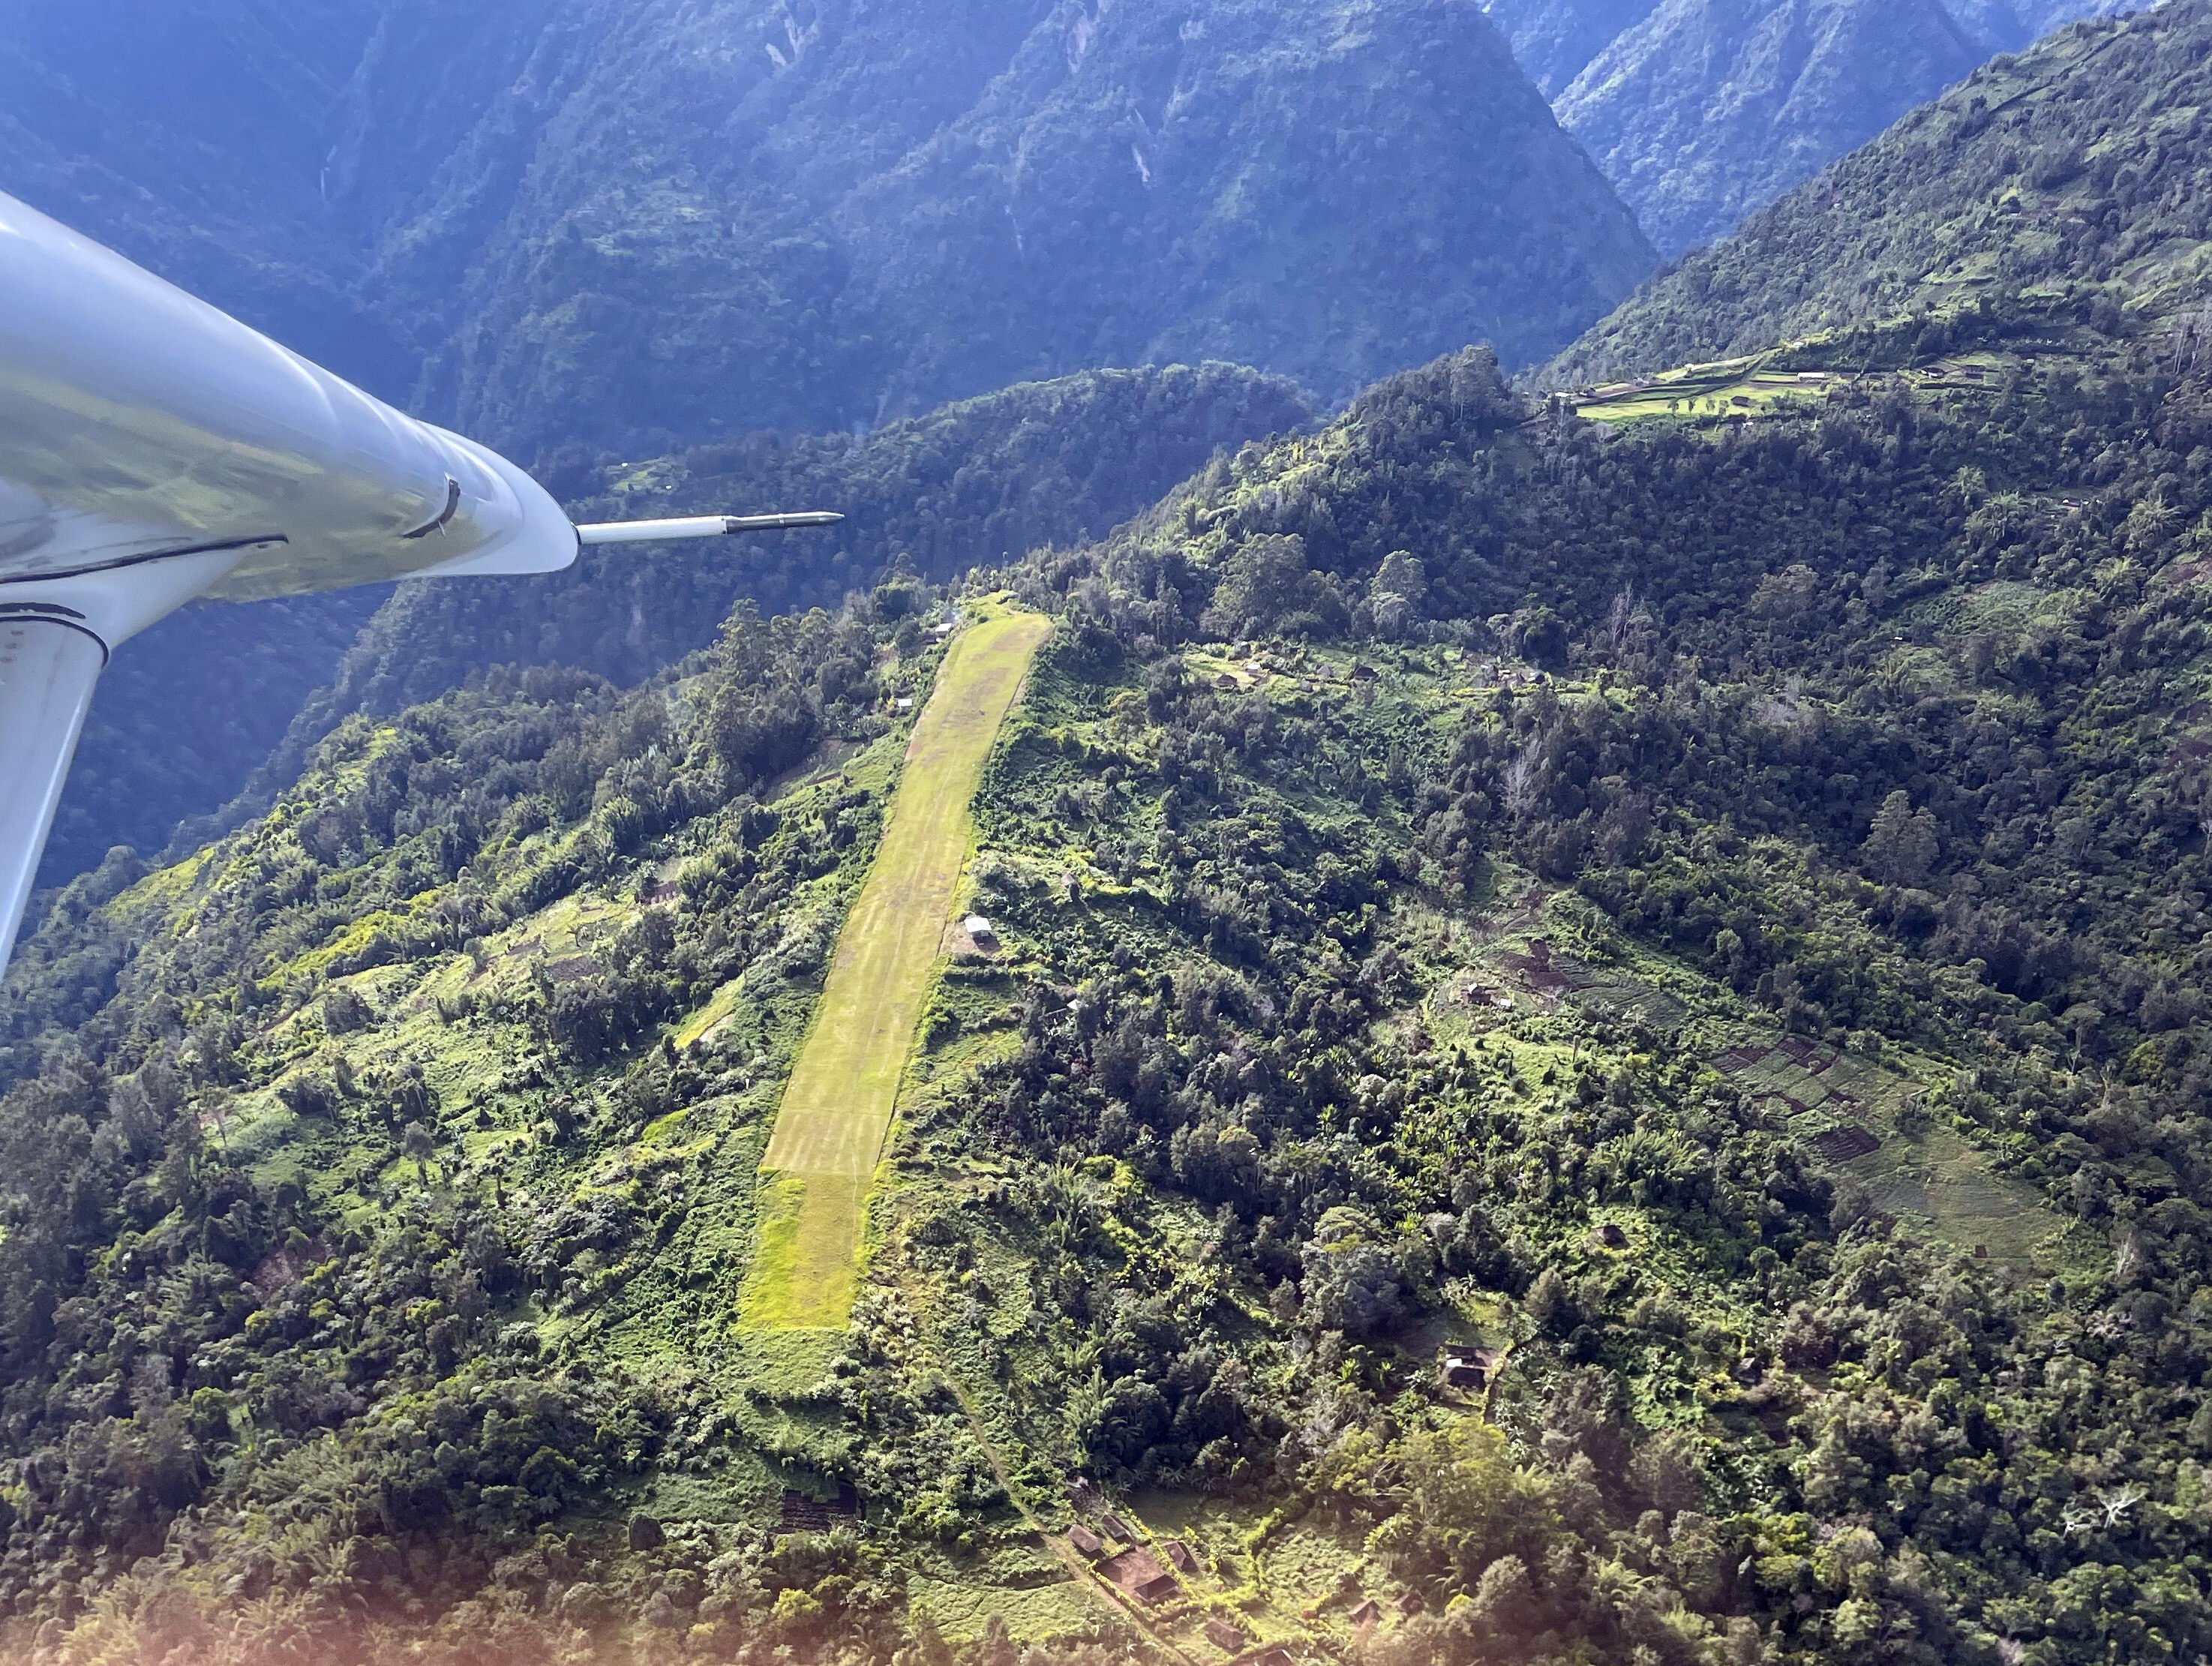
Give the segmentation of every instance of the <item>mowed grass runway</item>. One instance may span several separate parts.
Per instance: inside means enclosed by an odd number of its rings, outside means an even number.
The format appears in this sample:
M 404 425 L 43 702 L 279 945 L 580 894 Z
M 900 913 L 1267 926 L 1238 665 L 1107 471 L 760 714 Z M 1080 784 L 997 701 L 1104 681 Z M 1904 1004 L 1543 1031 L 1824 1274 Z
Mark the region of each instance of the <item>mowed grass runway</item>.
M 970 806 L 995 738 L 1050 623 L 1035 613 L 999 613 L 970 625 L 952 641 L 913 734 L 881 844 L 838 940 L 814 1021 L 796 1059 L 763 1163 L 762 1230 L 741 1310 L 748 1323 L 772 1329 L 843 1328 L 850 1316 L 869 1189 L 895 1110 L 897 1091 L 934 977 L 943 939 L 973 836 Z

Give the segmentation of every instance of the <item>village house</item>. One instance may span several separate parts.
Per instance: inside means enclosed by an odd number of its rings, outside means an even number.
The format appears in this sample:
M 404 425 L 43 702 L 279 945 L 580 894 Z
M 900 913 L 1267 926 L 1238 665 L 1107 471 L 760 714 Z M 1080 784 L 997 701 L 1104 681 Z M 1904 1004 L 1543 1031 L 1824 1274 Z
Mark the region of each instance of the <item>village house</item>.
M 1150 1606 L 1165 1602 L 1180 1594 L 1181 1585 L 1158 1557 L 1140 1547 L 1121 1552 L 1097 1565 L 1100 1574 L 1137 1602 Z
M 1486 1389 L 1498 1357 L 1495 1350 L 1462 1346 L 1447 1346 L 1439 1355 L 1438 1380 L 1443 1387 L 1465 1393 L 1480 1393 Z

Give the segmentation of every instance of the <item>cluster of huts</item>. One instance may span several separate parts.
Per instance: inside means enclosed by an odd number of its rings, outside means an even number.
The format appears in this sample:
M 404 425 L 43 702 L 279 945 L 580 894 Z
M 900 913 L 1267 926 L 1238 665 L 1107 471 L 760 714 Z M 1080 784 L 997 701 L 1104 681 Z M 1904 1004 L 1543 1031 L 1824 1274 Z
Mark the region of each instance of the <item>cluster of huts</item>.
M 1101 1577 L 1139 1604 L 1156 1607 L 1182 1595 L 1182 1588 L 1176 1572 L 1195 1576 L 1200 1566 L 1194 1552 L 1181 1540 L 1164 1541 L 1158 1554 L 1143 1544 L 1135 1530 L 1114 1511 L 1105 1508 L 1099 1493 L 1086 1481 L 1079 1481 L 1071 1488 L 1070 1501 L 1077 1515 L 1067 1533 L 1070 1543 L 1090 1561 Z
M 1195 1578 L 1202 1572 L 1200 1560 L 1188 1543 L 1176 1537 L 1159 1541 L 1156 1549 L 1145 1544 L 1131 1524 L 1110 1508 L 1089 1480 L 1078 1478 L 1067 1495 L 1075 1517 L 1066 1534 L 1070 1544 L 1091 1563 L 1095 1572 L 1138 1606 L 1159 1607 L 1184 1595 L 1181 1576 Z M 1243 1631 L 1230 1620 L 1216 1616 L 1206 1618 L 1201 1628 L 1208 1641 L 1231 1655 L 1241 1655 L 1250 1642 Z M 1368 1596 L 1346 1614 L 1356 1633 L 1364 1639 L 1384 1617 L 1382 1604 Z M 1242 1659 L 1237 1666 L 1297 1666 L 1288 1649 L 1275 1645 Z M 1394 1604 L 1398 1613 L 1410 1617 L 1425 1606 L 1417 1592 L 1407 1591 Z

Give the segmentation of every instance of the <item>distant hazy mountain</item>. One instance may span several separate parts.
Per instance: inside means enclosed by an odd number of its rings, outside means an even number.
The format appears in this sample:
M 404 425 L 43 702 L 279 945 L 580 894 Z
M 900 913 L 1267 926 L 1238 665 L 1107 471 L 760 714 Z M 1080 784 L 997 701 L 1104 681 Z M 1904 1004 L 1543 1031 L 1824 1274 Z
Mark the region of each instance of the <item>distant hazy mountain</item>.
M 392 336 L 374 296 L 356 293 L 370 254 L 366 232 L 325 200 L 329 117 L 371 38 L 380 0 L 15 0 L 0 31 L 0 187 L 103 241 L 323 362 L 390 397 L 404 396 L 416 374 L 416 357 Z
M 1710 240 L 2001 52 L 2016 50 L 2055 25 L 2093 12 L 2122 9 L 2080 0 L 1494 0 L 1492 9 L 1527 70 L 1631 205 L 1654 243 L 1668 254 Z
M 1225 358 L 1293 375 L 1332 398 L 1445 349 L 1487 338 L 1511 364 L 1552 352 L 1632 289 L 1656 258 L 1613 192 L 1556 123 L 1474 0 L 494 0 L 461 8 L 447 0 L 21 0 L 1 40 L 0 184 L 379 389 L 524 452 L 580 436 L 647 447 L 769 426 L 849 427 L 1081 367 Z
M 1653 240 L 1669 252 L 1703 242 L 1883 129 L 1894 117 L 1970 71 L 1987 54 L 1937 0 L 1665 0 L 1650 15 L 1609 45 L 1559 96 L 1556 109 L 1632 204 Z
M 2200 112 L 2212 51 L 2212 0 L 2175 0 L 2124 22 L 2084 23 L 1984 69 L 1650 284 L 1551 366 L 1547 376 L 1564 382 L 1599 380 L 1762 349 L 1783 339 L 1926 309 L 1935 313 L 2029 289 L 2046 296 L 2072 291 L 2085 307 L 2125 302 L 2133 319 L 2200 310 L 2212 255 L 2212 137 Z
M 1488 14 L 1504 33 L 1518 63 L 1547 97 L 1554 99 L 1614 40 L 1651 14 L 1656 0 L 1489 0 Z
M 763 426 L 868 423 L 1019 380 L 1092 365 L 1231 359 L 1291 374 L 1332 398 L 1453 345 L 1488 338 L 1510 362 L 1542 356 L 1627 292 L 1654 260 L 1630 217 L 1515 66 L 1502 40 L 1470 0 L 1376 0 L 1352 15 L 1324 0 L 1131 0 L 1104 6 L 1012 0 L 921 9 L 911 0 L 843 0 L 793 9 L 781 0 L 541 0 L 506 9 L 498 69 L 472 66 L 468 95 L 440 105 L 471 120 L 426 140 L 407 100 L 452 27 L 444 0 L 396 0 L 349 98 L 336 189 L 371 213 L 399 195 L 387 131 L 424 189 L 380 228 L 380 281 L 418 333 L 445 339 L 423 388 L 428 404 L 508 443 Z

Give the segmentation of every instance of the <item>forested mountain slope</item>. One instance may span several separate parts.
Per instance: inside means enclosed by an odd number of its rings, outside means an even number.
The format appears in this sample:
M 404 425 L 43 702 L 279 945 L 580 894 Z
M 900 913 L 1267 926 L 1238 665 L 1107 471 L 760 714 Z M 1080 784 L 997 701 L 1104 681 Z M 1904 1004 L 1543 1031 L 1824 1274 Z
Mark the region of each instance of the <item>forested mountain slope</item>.
M 1668 0 L 1609 45 L 1556 98 L 1553 107 L 1631 204 L 1656 246 L 1669 255 L 1706 242 L 1887 127 L 1896 117 L 1965 76 L 1990 55 L 1991 46 L 1961 26 L 1940 0 Z
M 776 507 L 832 508 L 847 517 L 841 526 L 803 535 L 589 555 L 567 573 L 532 583 L 409 586 L 373 623 L 344 666 L 329 712 L 387 714 L 444 691 L 489 663 L 560 663 L 630 684 L 713 641 L 720 623 L 741 596 L 770 614 L 834 604 L 898 570 L 941 583 L 973 567 L 1002 567 L 1037 547 L 1098 538 L 1223 452 L 1308 426 L 1317 413 L 1296 384 L 1233 364 L 1094 372 L 1013 386 L 854 436 L 754 435 L 636 464 L 592 459 L 577 448 L 549 459 L 546 474 L 582 519 L 641 519 Z
M 1492 0 L 1485 9 L 1505 33 L 1516 61 L 1547 99 L 1554 99 L 1616 39 L 1651 15 L 1656 0 Z
M 1627 292 L 1654 260 L 1630 217 L 1521 76 L 1498 33 L 1468 0 L 1374 0 L 1349 13 L 1319 0 L 1089 5 L 986 0 L 950 11 L 907 0 L 842 0 L 795 9 L 782 0 L 501 0 L 457 12 L 443 0 L 198 0 L 149 12 L 136 0 L 29 0 L 3 44 L 14 91 L 0 119 L 0 184 L 374 388 L 523 453 L 583 437 L 637 450 L 715 433 L 870 423 L 1021 380 L 1102 365 L 1229 358 L 1294 376 L 1333 398 L 1443 349 L 1487 338 L 1514 363 L 1545 356 Z
M 1166 1643 L 1203 1662 L 1264 1640 L 1451 1663 L 2186 1659 L 2212 1646 L 2205 1573 L 2208 957 L 2212 385 L 2121 336 L 2029 352 L 1996 325 L 1949 346 L 1998 373 L 1935 382 L 1905 365 L 1732 415 L 1600 426 L 1521 404 L 1478 353 L 1388 381 L 1326 429 L 1223 459 L 1113 538 L 1018 562 L 1014 592 L 1060 621 L 981 793 L 971 902 L 994 929 L 948 963 L 910 1070 L 852 1329 L 813 1342 L 748 1330 L 736 1309 L 758 1220 L 752 1172 L 836 925 L 876 843 L 940 605 L 901 581 L 835 617 L 732 621 L 711 657 L 638 693 L 538 670 L 337 732 L 275 812 L 175 869 L 77 886 L 9 977 L 0 1433 L 16 1463 L 0 1590 L 35 1659 L 278 1646 L 323 1658 L 653 1660 L 678 1638 L 699 1658 L 1117 1658 Z M 1171 1583 L 1125 1603 L 1089 1571 L 1071 1514 L 1143 1542 Z M 1481 1349 L 1478 1389 L 1439 1381 L 1442 1347 Z
M 118 845 L 153 855 L 171 842 L 181 820 L 211 814 L 239 792 L 282 740 L 302 702 L 329 682 L 392 587 L 382 586 L 243 605 L 212 605 L 186 609 L 119 647 L 102 674 L 41 865 L 40 882 L 57 885 L 95 866 Z
M 149 11 L 137 0 L 32 1 L 0 44 L 13 89 L 0 116 L 0 183 L 386 396 L 533 459 L 585 437 L 636 459 L 770 430 L 866 429 L 945 401 L 1093 366 L 1230 359 L 1257 362 L 1339 398 L 1372 377 L 1481 338 L 1522 362 L 1552 352 L 1631 290 L 1655 259 L 1626 211 L 1518 74 L 1494 31 L 1465 0 L 1383 0 L 1347 14 L 1331 4 L 1078 7 L 994 0 L 957 9 L 875 0 L 793 9 L 779 0 L 507 0 L 457 9 L 446 0 L 203 0 Z M 361 620 L 363 599 L 345 598 L 173 623 L 129 649 L 108 682 L 46 873 L 78 873 L 118 842 L 148 850 L 237 791 Z M 659 665 L 629 627 L 593 645 L 592 664 Z M 1110 523 L 1099 498 L 1033 524 L 1048 537 Z M 1133 508 L 1202 459 L 1180 452 L 1114 504 Z M 538 628 L 521 599 L 495 629 L 520 644 Z M 704 617 L 666 628 L 696 642 L 729 599 L 718 590 Z M 1260 427 L 1199 428 L 1231 444 L 1282 424 Z M 241 707 L 235 683 L 250 666 L 259 696 Z M 609 594 L 598 623 L 640 602 Z
M 1378 0 L 1352 11 L 1317 0 L 1085 5 L 993 0 L 951 14 L 892 0 L 852 0 L 794 10 L 780 1 L 546 0 L 536 44 L 416 200 L 385 230 L 378 283 L 450 342 L 425 386 L 430 405 L 507 442 L 877 421 L 1018 380 L 1096 365 L 1228 358 L 1290 374 L 1335 399 L 1379 374 L 1481 338 L 1516 363 L 1543 356 L 1630 289 L 1653 261 L 1633 222 L 1516 69 L 1495 29 L 1462 0 Z M 447 7 L 399 0 L 386 21 L 383 54 L 360 87 L 349 155 L 378 144 L 383 90 L 443 36 Z
M 259 775 L 262 793 L 289 783 L 311 747 L 349 712 L 387 713 L 450 688 L 496 663 L 562 663 L 631 684 L 711 641 L 718 623 L 744 595 L 774 611 L 836 601 L 899 563 L 942 577 L 1043 544 L 1101 534 L 1194 470 L 1213 453 L 1301 426 L 1313 412 L 1294 385 L 1233 367 L 1097 373 L 1022 386 L 884 428 L 871 437 L 760 435 L 644 462 L 616 464 L 574 446 L 546 459 L 546 480 L 581 515 L 609 518 L 790 507 L 836 508 L 849 517 L 836 532 L 588 556 L 567 574 L 525 581 L 464 581 L 350 592 L 277 604 L 191 609 L 124 647 L 104 677 L 58 815 L 43 872 L 53 885 L 93 867 L 118 843 L 151 855 L 172 842 L 180 823 L 212 817 Z
M 417 374 L 417 360 L 392 333 L 376 299 L 354 291 L 368 257 L 368 235 L 328 200 L 328 115 L 356 69 L 375 27 L 381 0 L 182 0 L 152 7 L 134 0 L 16 0 L 0 33 L 0 186 L 387 398 L 404 398 Z
M 2115 7 L 2060 0 L 2055 4 L 1963 3 L 1957 0 L 1493 0 L 1490 15 L 1506 30 L 1518 59 L 1624 197 L 1662 252 L 1672 254 L 1711 240 L 1999 52 L 2016 50 L 2063 21 Z
M 1547 374 L 1561 383 L 1642 373 L 1766 348 L 1783 339 L 1926 308 L 1942 313 L 2022 290 L 2082 292 L 2152 316 L 2187 313 L 2206 302 L 2212 263 L 2212 6 L 2200 0 L 2174 0 L 2124 21 L 2077 24 L 2014 58 L 1996 62 L 1745 224 L 1732 237 L 1682 260 L 1566 352 Z

